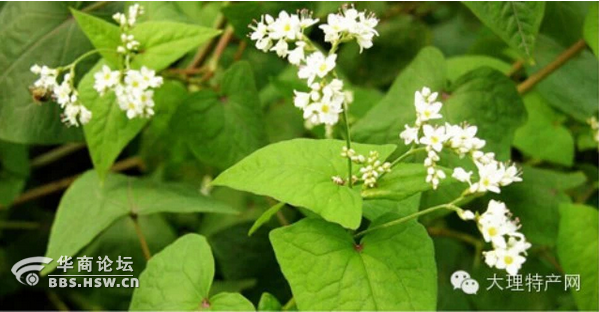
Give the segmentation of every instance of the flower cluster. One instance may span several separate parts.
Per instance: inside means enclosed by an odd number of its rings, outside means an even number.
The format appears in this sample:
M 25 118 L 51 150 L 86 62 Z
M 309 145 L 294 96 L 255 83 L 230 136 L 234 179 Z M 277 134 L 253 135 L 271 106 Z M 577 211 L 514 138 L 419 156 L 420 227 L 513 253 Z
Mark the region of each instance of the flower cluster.
M 454 125 L 447 123 L 443 125 L 433 125 L 429 122 L 442 118 L 441 111 L 442 103 L 437 100 L 438 94 L 425 87 L 420 91 L 416 91 L 415 96 L 416 121 L 414 126 L 405 125 L 405 130 L 399 134 L 406 145 L 413 144 L 423 145 L 428 154 L 424 162 L 428 172 L 427 181 L 436 189 L 441 180 L 446 178 L 445 172 L 437 168 L 437 163 L 440 159 L 439 155 L 442 150 L 448 150 L 456 154 L 461 158 L 467 156 L 471 158 L 478 170 L 478 180 L 473 183 L 472 178 L 473 172 L 460 167 L 454 168 L 452 177 L 462 182 L 467 182 L 470 186 L 468 191 L 472 193 L 489 191 L 499 193 L 501 187 L 506 186 L 512 183 L 521 181 L 519 169 L 513 164 L 496 161 L 494 153 L 486 153 L 481 150 L 486 145 L 486 141 L 476 137 L 477 127 L 466 124 Z
M 111 90 L 115 92 L 119 108 L 124 111 L 130 120 L 139 116 L 148 118 L 154 115 L 154 100 L 153 102 L 154 89 L 160 87 L 163 82 L 162 77 L 156 75 L 156 72 L 144 66 L 139 70 L 131 69 L 129 65 L 131 59 L 139 47 L 139 42 L 129 33 L 135 26 L 137 19 L 143 12 L 143 7 L 136 4 L 129 7 L 127 14 L 121 13 L 117 13 L 112 17 L 120 24 L 122 45 L 117 48 L 118 53 L 123 54 L 125 66 L 123 71 L 113 70 L 108 66 L 104 65 L 101 70 L 94 74 L 95 83 L 94 88 L 100 95 L 104 95 L 107 91 Z
M 497 269 L 505 269 L 511 275 L 516 275 L 522 265 L 526 260 L 527 251 L 532 245 L 526 241 L 525 236 L 519 232 L 520 226 L 517 218 L 512 221 L 512 214 L 503 202 L 491 200 L 488 205 L 487 210 L 480 216 L 476 216 L 470 211 L 465 211 L 459 216 L 466 220 L 476 220 L 479 229 L 485 241 L 492 244 L 494 250 L 483 252 L 486 264 Z
M 113 14 L 113 19 L 119 24 L 121 31 L 121 39 L 122 45 L 117 47 L 117 52 L 126 55 L 133 52 L 137 51 L 139 47 L 139 42 L 135 40 L 134 36 L 130 34 L 131 29 L 134 27 L 138 17 L 144 13 L 143 7 L 138 4 L 132 4 L 128 9 L 127 15 L 120 12 Z
M 360 47 L 360 54 L 365 49 L 372 47 L 372 41 L 375 35 L 378 36 L 378 32 L 374 29 L 378 25 L 378 20 L 373 13 L 359 12 L 354 7 L 343 7 L 339 13 L 335 14 L 329 14 L 327 18 L 327 23 L 319 26 L 325 34 L 325 41 L 335 45 L 341 42 L 349 41 L 355 39 Z
M 31 72 L 40 76 L 34 83 L 32 89 L 34 96 L 39 95 L 38 100 L 47 100 L 51 98 L 58 103 L 64 112 L 61 116 L 61 120 L 68 126 L 79 126 L 79 124 L 87 124 L 92 117 L 92 113 L 79 102 L 78 97 L 78 93 L 74 86 L 74 79 L 72 72 L 64 75 L 61 83 L 58 83 L 58 77 L 60 74 L 60 70 L 34 64 L 31 68 Z
M 599 123 L 596 117 L 593 116 L 587 120 L 587 123 L 591 128 L 593 132 L 593 138 L 596 143 L 599 143 Z
M 373 36 L 378 35 L 374 28 L 379 22 L 373 15 L 357 11 L 353 8 L 343 8 L 341 13 L 328 15 L 329 24 L 319 26 L 325 31 L 325 41 L 332 43 L 331 50 L 326 55 L 315 47 L 308 37 L 304 35 L 304 31 L 320 21 L 313 18 L 310 12 L 303 10 L 296 14 L 290 14 L 284 11 L 280 12 L 277 18 L 267 15 L 263 15 L 260 20 L 249 26 L 253 30 L 249 35 L 252 40 L 256 41 L 256 47 L 264 52 L 273 51 L 280 57 L 285 58 L 292 64 L 299 67 L 298 78 L 306 80 L 307 86 L 310 90 L 306 92 L 294 91 L 294 105 L 302 110 L 307 127 L 323 124 L 333 127 L 339 120 L 339 116 L 353 100 L 352 92 L 344 91 L 343 81 L 337 79 L 334 70 L 336 66 L 338 44 L 355 39 L 362 49 L 371 47 Z
M 125 111 L 128 118 L 131 119 L 138 116 L 151 117 L 154 113 L 153 89 L 161 86 L 163 82 L 162 77 L 156 76 L 155 71 L 149 69 L 144 66 L 139 70 L 127 69 L 122 80 L 120 71 L 112 71 L 108 66 L 104 65 L 101 70 L 94 75 L 95 82 L 94 87 L 100 95 L 105 94 L 107 90 L 112 90 L 116 93 L 117 102 L 121 110 Z
M 383 162 L 379 159 L 380 155 L 377 151 L 370 151 L 368 157 L 355 153 L 357 152 L 344 146 L 340 156 L 350 159 L 352 162 L 361 166 L 360 171 L 361 175 L 360 177 L 352 176 L 353 182 L 362 181 L 365 186 L 372 188 L 376 186 L 377 179 L 383 174 L 391 171 L 391 164 L 388 162 Z M 334 182 L 338 183 L 339 179 L 338 177 L 332 177 Z

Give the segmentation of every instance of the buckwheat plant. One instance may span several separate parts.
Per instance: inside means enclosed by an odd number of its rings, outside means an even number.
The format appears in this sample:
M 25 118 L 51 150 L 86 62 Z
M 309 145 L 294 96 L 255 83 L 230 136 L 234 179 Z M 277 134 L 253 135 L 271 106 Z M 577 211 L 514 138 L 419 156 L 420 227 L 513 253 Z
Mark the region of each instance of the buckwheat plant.
M 140 43 L 129 33 L 134 27 L 138 18 L 143 12 L 143 8 L 138 4 L 129 6 L 127 14 L 117 13 L 112 17 L 120 24 L 122 45 L 115 51 L 104 49 L 98 49 L 92 50 L 82 55 L 69 65 L 53 68 L 44 65 L 40 66 L 36 64 L 31 67 L 31 72 L 39 76 L 30 88 L 34 98 L 39 101 L 46 101 L 51 99 L 57 102 L 63 110 L 61 120 L 68 126 L 77 126 L 86 124 L 92 119 L 92 112 L 85 107 L 79 100 L 78 90 L 75 85 L 75 68 L 84 59 L 92 55 L 102 52 L 113 52 L 121 55 L 124 67 L 115 71 L 105 64 L 100 71 L 94 74 L 94 87 L 100 95 L 104 95 L 108 90 L 113 90 L 117 97 L 117 101 L 121 110 L 125 111 L 129 119 L 139 116 L 148 117 L 154 115 L 153 89 L 161 86 L 163 82 L 162 77 L 156 75 L 154 70 L 143 67 L 139 70 L 131 69 L 131 61 L 137 52 Z
M 338 49 L 340 44 L 355 40 L 362 51 L 371 47 L 373 38 L 379 34 L 374 30 L 379 21 L 372 13 L 357 11 L 353 6 L 343 6 L 338 13 L 328 14 L 327 23 L 318 26 L 324 33 L 325 42 L 330 43 L 329 52 L 322 52 L 305 34 L 306 29 L 320 22 L 307 11 L 299 11 L 297 15 L 282 11 L 276 18 L 265 14 L 249 28 L 253 29 L 249 36 L 255 43 L 255 47 L 265 52 L 272 51 L 298 68 L 298 78 L 305 80 L 308 92 L 294 90 L 294 105 L 301 110 L 307 127 L 324 124 L 327 129 L 337 124 L 342 113 L 344 118 L 346 143 L 340 155 L 348 160 L 348 175 L 345 179 L 337 175 L 331 177 L 332 183 L 350 186 L 361 183 L 363 189 L 376 188 L 378 181 L 396 165 L 415 153 L 425 152 L 426 181 L 435 191 L 443 179 L 448 179 L 444 170 L 438 165 L 443 150 L 471 160 L 477 168 L 476 173 L 460 167 L 453 168 L 452 178 L 469 185 L 459 197 L 448 203 L 428 208 L 398 219 L 371 227 L 354 235 L 356 239 L 371 232 L 399 224 L 440 209 L 448 209 L 455 212 L 464 220 L 475 220 L 485 241 L 492 243 L 493 249 L 482 254 L 490 267 L 507 270 L 508 274 L 516 274 L 526 259 L 526 252 L 530 245 L 519 231 L 520 225 L 503 203 L 491 200 L 486 211 L 481 215 L 457 206 L 467 197 L 479 196 L 488 192 L 500 193 L 501 187 L 522 181 L 520 171 L 513 163 L 496 161 L 494 152 L 483 152 L 486 142 L 476 136 L 478 127 L 465 123 L 454 125 L 446 122 L 440 123 L 443 117 L 441 111 L 443 105 L 438 99 L 440 94 L 425 87 L 415 93 L 414 103 L 416 114 L 414 124 L 406 126 L 399 136 L 410 149 L 391 163 L 381 160 L 378 152 L 372 151 L 363 156 L 352 149 L 348 120 L 348 110 L 352 100 L 351 92 L 344 90 L 344 84 L 335 71 Z M 359 166 L 359 175 L 352 175 L 352 165 Z
M 358 11 L 352 6 L 344 5 L 338 13 L 328 14 L 327 23 L 319 26 L 325 35 L 325 42 L 330 43 L 330 49 L 326 54 L 318 49 L 304 33 L 306 29 L 316 24 L 320 20 L 312 18 L 312 13 L 304 9 L 295 14 L 290 14 L 284 11 L 280 12 L 277 18 L 268 15 L 261 16 L 260 20 L 249 26 L 253 30 L 249 35 L 252 40 L 256 41 L 255 47 L 265 52 L 273 51 L 280 57 L 288 60 L 290 64 L 298 67 L 298 77 L 305 80 L 310 91 L 306 92 L 294 90 L 294 105 L 302 111 L 306 127 L 310 128 L 314 126 L 324 124 L 329 134 L 332 126 L 337 125 L 341 114 L 345 114 L 347 145 L 341 156 L 348 158 L 349 174 L 346 181 L 337 176 L 332 177 L 333 183 L 344 184 L 348 181 L 350 185 L 359 180 L 363 181 L 365 186 L 374 187 L 379 174 L 391 170 L 389 165 L 381 164 L 374 152 L 367 158 L 373 162 L 366 162 L 366 157 L 362 156 L 362 161 L 358 163 L 355 153 L 351 148 L 347 111 L 353 99 L 353 95 L 350 91 L 344 90 L 344 83 L 338 76 L 335 70 L 337 57 L 336 52 L 341 44 L 355 40 L 360 47 L 360 52 L 371 47 L 373 38 L 379 34 L 375 29 L 379 20 L 371 13 Z M 362 177 L 351 177 L 351 172 L 352 161 L 366 166 L 361 169 Z

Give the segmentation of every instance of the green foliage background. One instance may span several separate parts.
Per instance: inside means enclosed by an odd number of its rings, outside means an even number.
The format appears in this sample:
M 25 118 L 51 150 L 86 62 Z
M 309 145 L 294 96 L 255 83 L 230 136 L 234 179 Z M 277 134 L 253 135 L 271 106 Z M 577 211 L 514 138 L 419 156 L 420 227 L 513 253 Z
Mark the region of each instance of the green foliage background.
M 475 226 L 452 215 L 436 214 L 364 236 L 358 243 L 348 232 L 396 219 L 457 197 L 464 187 L 448 182 L 433 193 L 424 181 L 426 173 L 421 165 L 409 163 L 396 167 L 376 189 L 359 191 L 329 183 L 330 176 L 346 171 L 345 160 L 338 156 L 344 136 L 340 124 L 328 140 L 322 127 L 305 130 L 301 113 L 292 104 L 293 90 L 306 88 L 296 77 L 296 70 L 272 53 L 259 52 L 247 36 L 249 23 L 262 15 L 307 8 L 323 21 L 342 4 L 337 2 L 148 2 L 135 34 L 144 49 L 133 63 L 158 70 L 166 82 L 155 94 L 156 114 L 152 119 L 128 120 L 114 102 L 114 96 L 99 97 L 93 88 L 93 74 L 104 64 L 118 64 L 112 53 L 87 59 L 77 69 L 80 99 L 95 115 L 87 126 L 67 128 L 60 121 L 60 110 L 55 103 L 35 103 L 27 89 L 36 77 L 28 71 L 32 64 L 66 65 L 94 47 L 113 48 L 119 44 L 118 28 L 110 18 L 129 4 L 121 2 L 0 2 L 0 309 L 147 310 L 202 310 L 206 299 L 212 309 L 231 310 L 434 310 L 597 310 L 598 292 L 598 169 L 597 146 L 586 120 L 598 114 L 597 2 L 409 2 L 360 2 L 355 7 L 374 11 L 381 20 L 373 47 L 361 53 L 354 42 L 340 48 L 337 69 L 356 97 L 350 109 L 351 132 L 357 151 L 378 150 L 383 158 L 407 151 L 397 134 L 414 120 L 413 93 L 424 85 L 442 93 L 446 120 L 474 124 L 500 160 L 511 159 L 523 167 L 523 182 L 505 188 L 501 194 L 474 199 L 465 207 L 483 212 L 489 199 L 501 199 L 522 222 L 522 231 L 533 245 L 521 274 L 581 274 L 581 291 L 568 292 L 556 286 L 540 292 L 485 291 L 494 272 L 481 263 L 480 247 L 483 242 Z M 46 276 L 34 287 L 18 283 L 9 269 L 22 258 L 41 256 L 133 256 L 134 274 L 142 284 L 138 290 L 115 288 L 47 288 Z M 481 291 L 472 297 L 452 288 L 449 278 L 455 270 L 466 270 L 481 283 Z M 569 49 L 577 50 L 549 74 L 530 84 Z M 199 67 L 210 71 L 188 70 L 203 50 L 210 52 Z M 315 27 L 309 37 L 322 43 L 322 34 Z M 43 276 L 55 271 L 55 262 L 44 269 Z M 456 165 L 461 160 L 448 158 L 446 166 Z M 230 36 L 217 54 L 218 42 Z M 141 247 L 140 236 L 147 242 L 148 251 Z M 364 247 L 357 254 L 355 244 Z

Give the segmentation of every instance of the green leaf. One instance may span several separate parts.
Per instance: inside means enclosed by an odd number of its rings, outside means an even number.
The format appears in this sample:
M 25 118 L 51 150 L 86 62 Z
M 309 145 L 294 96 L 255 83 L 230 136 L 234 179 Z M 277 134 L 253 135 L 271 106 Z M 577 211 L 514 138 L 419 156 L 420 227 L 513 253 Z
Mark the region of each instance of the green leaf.
M 133 277 L 139 278 L 140 273 L 146 268 L 146 263 L 134 221 L 130 218 L 120 218 L 100 234 L 86 247 L 76 254 L 78 257 L 85 256 L 95 259 L 107 257 L 113 261 L 120 256 L 130 256 L 132 260 L 131 268 Z M 139 216 L 137 220 L 139 227 L 147 243 L 149 250 L 154 251 L 159 251 L 175 241 L 179 237 L 172 226 L 159 213 L 146 216 Z M 99 306 L 104 310 L 115 310 L 124 311 L 128 309 L 134 288 L 110 287 L 104 287 L 85 292 L 85 298 L 86 304 Z M 84 274 L 95 275 L 108 274 L 104 271 L 99 271 L 99 266 L 93 265 L 91 272 Z M 79 260 L 73 255 L 73 263 L 75 271 L 71 274 L 75 274 Z M 82 282 L 84 277 L 77 277 L 78 282 Z M 82 304 L 81 308 L 88 308 Z M 62 273 L 60 269 L 56 274 Z M 113 266 L 114 273 L 116 262 Z
M 480 67 L 490 67 L 508 75 L 511 69 L 511 65 L 499 59 L 492 57 L 481 55 L 466 55 L 453 57 L 447 59 L 447 78 L 452 82 L 456 81 L 461 76 Z
M 235 213 L 235 210 L 224 204 L 202 196 L 197 189 L 182 184 L 160 184 L 116 174 L 109 174 L 102 183 L 93 171 L 87 171 L 71 185 L 62 198 L 51 230 L 46 256 L 55 259 L 63 255 L 72 256 L 88 244 L 100 233 L 120 218 L 130 215 L 147 215 L 161 212 L 184 213 L 200 212 L 221 213 Z M 44 269 L 45 275 L 55 268 L 57 262 L 53 262 Z
M 179 239 L 149 260 L 146 268 L 140 276 L 140 287 L 135 289 L 129 310 L 182 311 L 211 310 L 217 311 L 236 310 L 254 310 L 253 306 L 249 301 L 239 294 L 222 293 L 210 298 L 209 293 L 214 275 L 214 261 L 210 247 L 204 237 L 196 234 L 188 234 Z
M 597 252 L 598 244 L 598 229 L 599 219 L 597 209 L 593 207 L 581 205 L 564 204 L 559 207 L 560 217 L 559 230 L 557 244 L 557 251 L 560 262 L 563 267 L 566 274 L 574 274 L 580 276 L 580 290 L 570 289 L 580 310 L 598 310 L 598 264 L 599 264 Z
M 591 116 L 596 116 L 598 108 L 598 96 L 597 87 L 599 83 L 598 74 L 598 70 L 589 70 L 599 67 L 598 59 L 593 54 L 587 50 L 583 50 L 550 75 L 538 83 L 535 88 L 547 101 L 553 107 L 584 123 Z M 556 59 L 567 47 L 559 44 L 550 38 L 545 36 L 539 35 L 536 53 L 537 66 L 526 68 L 528 74 L 531 75 L 537 72 Z
M 25 186 L 26 181 L 29 175 L 29 158 L 27 146 L 8 142 L 0 141 L 0 207 L 5 206 L 9 206 L 12 201 L 19 195 Z
M 258 304 L 258 311 L 282 311 L 282 306 L 281 304 L 276 297 L 269 293 L 263 293 Z
M 144 65 L 157 71 L 161 71 L 182 57 L 189 51 L 206 42 L 221 33 L 220 31 L 210 28 L 194 25 L 182 23 L 163 21 L 153 21 L 139 24 L 130 32 L 140 44 L 139 53 L 134 58 L 132 66 L 138 68 Z
M 597 58 L 599 56 L 599 35 L 598 14 L 599 8 L 597 2 L 593 2 L 590 6 L 589 11 L 585 19 L 583 32 L 583 36 L 585 40 Z
M 130 32 L 140 44 L 139 52 L 133 59 L 132 65 L 135 69 L 144 65 L 159 72 L 183 56 L 190 50 L 202 44 L 220 33 L 220 31 L 202 26 L 166 21 L 152 21 L 137 24 Z M 102 49 L 101 54 L 113 68 L 121 65 L 120 56 L 116 53 L 116 49 L 120 44 L 120 30 L 118 26 L 84 13 L 72 10 L 79 24 L 96 49 Z
M 527 111 L 528 119 L 525 125 L 517 130 L 514 139 L 514 146 L 520 150 L 525 154 L 534 158 L 544 160 L 566 166 L 572 166 L 574 159 L 574 138 L 568 129 L 563 124 L 565 117 L 554 111 L 537 92 L 533 92 L 526 95 L 523 100 Z
M 36 63 L 55 67 L 67 64 L 91 48 L 84 35 L 71 17 L 67 5 L 58 2 L 31 3 L 27 2 L 14 2 L 5 4 L 0 13 L 0 25 L 3 25 L 0 34 L 0 89 L 0 140 L 33 144 L 55 144 L 73 141 L 81 141 L 82 132 L 76 127 L 68 128 L 60 120 L 61 108 L 56 104 L 51 102 L 40 105 L 33 100 L 28 90 L 37 77 L 30 72 L 30 67 Z
M 272 144 L 255 152 L 224 172 L 214 180 L 213 184 L 226 186 L 236 189 L 272 197 L 281 202 L 306 208 L 318 214 L 326 220 L 340 224 L 346 228 L 355 229 L 359 226 L 362 215 L 362 199 L 358 191 L 345 186 L 336 185 L 330 178 L 334 176 L 347 177 L 347 160 L 339 155 L 345 142 L 337 140 L 322 140 L 296 139 Z M 364 155 L 373 150 L 380 152 L 380 159 L 386 159 L 394 150 L 396 146 L 390 145 L 380 146 L 355 144 L 351 146 L 359 153 Z M 354 165 L 355 173 L 358 169 Z
M 160 21 L 164 20 L 195 24 L 208 27 L 212 26 L 218 17 L 220 9 L 224 6 L 224 3 L 216 2 L 194 2 L 174 1 L 170 2 L 164 1 L 135 1 L 144 7 L 144 14 L 138 17 L 138 22 L 155 21 Z
M 276 204 L 271 207 L 261 215 L 260 216 L 254 223 L 247 234 L 250 236 L 254 233 L 263 225 L 269 221 L 278 211 L 285 206 L 285 203 L 280 203 Z
M 246 234 L 251 226 L 251 222 L 246 222 L 231 226 L 207 237 L 219 266 L 219 270 L 224 278 L 228 280 L 236 280 L 252 278 L 259 278 L 268 275 L 272 279 L 277 274 L 276 261 L 272 248 L 268 240 L 268 229 L 263 229 L 259 231 L 254 235 L 250 237 Z
M 565 47 L 569 46 L 580 40 L 583 34 L 583 26 L 587 15 L 590 11 L 592 2 L 574 1 L 547 1 L 543 22 L 541 26 L 540 33 L 551 38 Z
M 581 185 L 587 180 L 583 172 L 567 173 L 525 166 L 523 168 L 522 182 L 511 185 L 502 190 L 500 199 L 505 202 L 507 206 L 520 220 L 522 225 L 522 232 L 532 244 L 537 245 L 553 246 L 556 240 L 559 220 L 558 208 L 561 203 L 570 203 L 571 199 L 564 191 L 572 189 Z
M 208 164 L 221 169 L 227 168 L 266 144 L 267 135 L 265 131 L 263 117 L 252 71 L 248 62 L 237 62 L 225 73 L 221 82 L 221 91 L 203 90 L 192 95 L 180 107 L 173 118 L 172 126 L 175 132 L 181 135 L 198 159 Z
M 446 72 L 445 61 L 440 51 L 435 48 L 428 47 L 421 50 L 414 60 L 404 69 L 396 79 L 383 100 L 380 102 L 352 127 L 352 139 L 358 142 L 377 144 L 395 143 L 399 141 L 399 133 L 404 130 L 404 125 L 414 123 L 416 116 L 414 105 L 414 92 L 426 86 L 436 91 L 441 91 L 445 85 L 445 78 Z M 408 147 L 401 144 L 397 152 L 407 151 Z
M 363 213 L 364 217 L 372 221 L 377 219 L 385 214 L 392 213 L 402 217 L 418 211 L 420 203 L 421 195 L 420 193 L 399 201 L 382 199 L 370 200 L 365 200 L 363 206 Z
M 535 45 L 535 41 L 544 15 L 545 7 L 545 2 L 513 1 L 502 1 L 492 2 L 474 1 L 472 2 L 463 2 L 486 26 L 490 28 L 503 40 L 512 48 L 517 50 L 522 57 L 529 61 L 533 61 L 533 52 Z
M 423 226 L 413 221 L 367 234 L 357 246 L 352 236 L 346 230 L 339 226 L 320 219 L 305 219 L 292 225 L 271 231 L 270 238 L 278 260 L 285 276 L 289 282 L 299 310 L 434 310 L 436 305 L 437 282 L 433 245 Z
M 111 67 L 116 68 L 120 68 L 121 65 L 120 54 L 116 53 L 117 47 L 121 45 L 120 34 L 120 30 L 118 26 L 114 24 L 99 18 L 71 8 L 71 12 L 75 18 L 79 26 L 96 49 L 102 49 L 99 52 Z
M 444 118 L 451 123 L 458 124 L 465 121 L 478 127 L 477 136 L 487 141 L 485 150 L 495 153 L 498 159 L 509 160 L 511 146 L 516 130 L 526 121 L 526 110 L 513 82 L 503 74 L 490 68 L 484 67 L 470 72 L 458 79 L 449 98 L 444 104 L 442 111 Z

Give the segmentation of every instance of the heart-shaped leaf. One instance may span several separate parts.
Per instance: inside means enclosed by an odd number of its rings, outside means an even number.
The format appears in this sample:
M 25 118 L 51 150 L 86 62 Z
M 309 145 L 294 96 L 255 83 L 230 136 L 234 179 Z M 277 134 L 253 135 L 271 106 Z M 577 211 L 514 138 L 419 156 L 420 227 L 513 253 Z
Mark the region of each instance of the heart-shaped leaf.
M 250 302 L 238 293 L 221 293 L 211 297 L 209 295 L 214 275 L 214 261 L 210 247 L 204 237 L 196 234 L 188 234 L 179 239 L 149 260 L 146 268 L 140 276 L 140 287 L 134 291 L 130 307 L 134 311 L 146 310 L 159 311 L 252 311 L 256 309 Z
M 373 232 L 365 236 L 359 243 L 355 243 L 353 237 L 342 227 L 322 220 L 307 218 L 292 225 L 273 230 L 269 236 L 283 272 L 290 284 L 299 310 L 366 310 L 370 311 L 381 310 L 434 310 L 436 305 L 437 283 L 433 245 L 423 226 L 414 221 Z M 381 222 L 389 219 L 382 217 Z
M 272 197 L 279 201 L 292 205 L 306 208 L 318 214 L 326 220 L 340 224 L 346 228 L 355 229 L 359 226 L 362 216 L 362 199 L 358 191 L 335 183 L 330 179 L 334 176 L 348 177 L 347 160 L 339 155 L 345 142 L 338 140 L 325 140 L 295 139 L 269 145 L 255 152 L 224 172 L 214 180 L 213 184 L 226 186 L 236 189 Z M 355 144 L 351 146 L 359 154 L 366 155 L 371 151 L 378 151 L 381 159 L 386 159 L 395 149 L 395 145 L 371 145 Z M 355 174 L 358 170 L 354 165 Z

